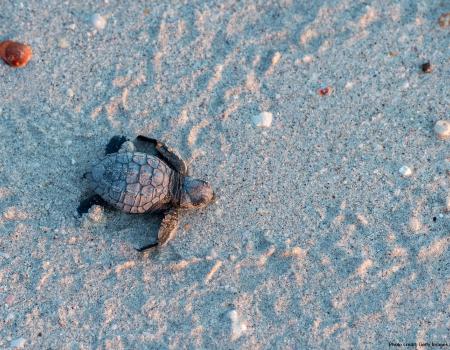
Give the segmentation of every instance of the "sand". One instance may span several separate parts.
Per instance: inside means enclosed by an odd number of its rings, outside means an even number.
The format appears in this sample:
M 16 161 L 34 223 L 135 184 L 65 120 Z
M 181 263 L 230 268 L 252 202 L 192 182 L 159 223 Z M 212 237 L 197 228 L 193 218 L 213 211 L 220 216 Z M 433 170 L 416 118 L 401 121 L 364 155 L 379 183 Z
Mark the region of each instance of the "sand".
M 307 349 L 385 349 L 394 343 L 434 343 L 449 343 L 449 185 L 450 143 L 435 136 L 435 122 L 449 119 L 450 29 L 438 25 L 439 16 L 450 11 L 450 3 L 443 1 L 301 1 L 259 2 L 234 0 L 197 2 L 44 1 L 1 1 L 0 39 L 24 41 L 33 47 L 34 57 L 27 67 L 18 70 L 0 63 L 0 348 L 53 349 Z M 159 218 L 131 215 L 97 208 L 79 220 L 75 213 L 80 200 L 89 194 L 89 185 L 82 176 L 102 153 L 108 140 L 118 133 L 133 137 L 141 133 L 165 140 L 190 162 L 194 175 L 212 182 L 219 200 L 208 208 L 183 215 L 177 237 L 162 249 L 142 255 L 132 249 L 155 240 Z M 271 122 L 254 123 L 263 112 L 271 115 Z M 421 64 L 431 62 L 432 73 L 422 73 Z M 408 177 L 399 171 L 407 166 Z

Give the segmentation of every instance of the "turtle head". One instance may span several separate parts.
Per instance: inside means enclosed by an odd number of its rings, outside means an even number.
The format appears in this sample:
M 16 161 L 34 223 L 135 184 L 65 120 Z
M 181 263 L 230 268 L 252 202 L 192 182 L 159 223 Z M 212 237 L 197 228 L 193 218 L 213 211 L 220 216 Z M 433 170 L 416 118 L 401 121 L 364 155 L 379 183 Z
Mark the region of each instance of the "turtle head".
M 180 207 L 188 209 L 195 209 L 204 207 L 211 202 L 214 198 L 214 193 L 211 185 L 207 182 L 199 179 L 195 179 L 186 175 L 182 187 L 180 202 Z

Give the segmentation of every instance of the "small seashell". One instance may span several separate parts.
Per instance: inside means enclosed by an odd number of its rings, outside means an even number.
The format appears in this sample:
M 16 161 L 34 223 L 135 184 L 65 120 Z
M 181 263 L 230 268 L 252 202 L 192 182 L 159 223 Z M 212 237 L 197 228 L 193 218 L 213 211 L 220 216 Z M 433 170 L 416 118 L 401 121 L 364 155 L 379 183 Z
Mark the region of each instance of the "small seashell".
M 434 131 L 438 139 L 443 140 L 445 140 L 450 139 L 450 121 L 444 120 L 441 120 L 437 121 L 434 127 Z
M 107 24 L 107 20 L 102 16 L 98 14 L 94 14 L 91 18 L 91 21 L 94 27 L 98 30 L 102 30 L 105 28 Z
M 254 125 L 254 126 L 258 127 L 267 128 L 271 126 L 272 122 L 273 116 L 271 112 L 262 112 L 262 113 L 252 116 L 252 121 Z
M 13 67 L 24 67 L 32 57 L 32 51 L 31 47 L 25 44 L 20 43 L 8 40 L 0 42 L 0 57 L 9 65 Z
M 403 165 L 405 166 L 402 166 L 399 170 L 399 174 L 400 172 L 401 176 L 406 177 L 410 177 L 413 173 L 412 169 L 410 167 Z

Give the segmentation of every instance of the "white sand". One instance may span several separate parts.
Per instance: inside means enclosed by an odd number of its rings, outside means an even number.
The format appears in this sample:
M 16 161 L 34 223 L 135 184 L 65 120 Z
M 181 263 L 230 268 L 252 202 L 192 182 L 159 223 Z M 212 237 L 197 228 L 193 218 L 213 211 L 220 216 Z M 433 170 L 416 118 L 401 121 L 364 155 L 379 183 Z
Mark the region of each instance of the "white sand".
M 279 5 L 230 0 L 182 5 L 178 2 L 60 1 L 1 1 L 0 39 L 14 39 L 32 44 L 34 56 L 27 68 L 15 70 L 0 63 L 0 347 L 21 346 L 31 349 L 111 349 L 204 348 L 287 349 L 388 348 L 389 342 L 450 342 L 448 335 L 449 261 L 449 141 L 438 139 L 433 128 L 438 120 L 449 120 L 450 28 L 439 27 L 438 16 L 450 10 L 450 3 L 443 1 L 280 1 Z M 177 238 L 163 249 L 142 256 L 132 249 L 155 239 L 158 219 L 97 210 L 80 220 L 73 216 L 80 199 L 88 194 L 88 184 L 82 177 L 113 135 L 141 133 L 163 138 L 191 162 L 195 176 L 209 180 L 216 189 L 220 200 L 209 208 L 183 216 Z M 270 128 L 255 128 L 251 117 L 263 112 L 273 113 Z M 92 21 L 95 13 L 105 18 L 104 29 L 96 29 Z M 398 171 L 404 164 L 415 171 L 405 179 Z M 433 73 L 422 73 L 420 66 L 430 60 Z M 320 97 L 318 90 L 329 86 L 331 94 Z

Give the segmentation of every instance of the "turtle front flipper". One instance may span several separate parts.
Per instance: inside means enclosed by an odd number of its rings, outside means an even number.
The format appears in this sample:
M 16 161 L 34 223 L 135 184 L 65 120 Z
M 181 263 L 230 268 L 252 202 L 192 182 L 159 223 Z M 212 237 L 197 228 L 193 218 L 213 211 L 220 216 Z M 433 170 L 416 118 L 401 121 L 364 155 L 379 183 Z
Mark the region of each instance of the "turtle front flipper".
M 170 148 L 162 142 L 152 138 L 147 137 L 142 135 L 138 135 L 137 140 L 148 142 L 154 144 L 156 149 L 162 158 L 172 167 L 178 172 L 182 175 L 188 175 L 188 168 L 185 162 L 174 150 Z
M 163 246 L 167 244 L 175 235 L 178 227 L 179 221 L 178 211 L 174 209 L 170 209 L 165 215 L 162 221 L 158 234 L 158 241 L 145 246 L 140 248 L 135 248 L 139 252 L 144 252 L 150 249 L 159 245 Z
M 177 209 L 170 209 L 166 214 L 162 221 L 158 234 L 158 244 L 162 246 L 166 245 L 173 237 L 174 239 L 179 223 L 179 217 Z
M 122 135 L 116 135 L 112 137 L 108 143 L 105 148 L 105 155 L 116 153 L 120 150 L 122 146 L 125 142 L 129 141 L 128 138 Z

